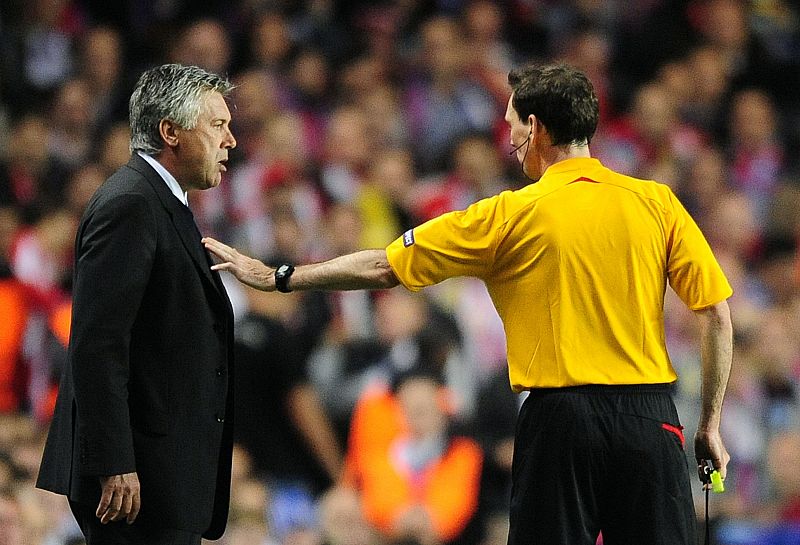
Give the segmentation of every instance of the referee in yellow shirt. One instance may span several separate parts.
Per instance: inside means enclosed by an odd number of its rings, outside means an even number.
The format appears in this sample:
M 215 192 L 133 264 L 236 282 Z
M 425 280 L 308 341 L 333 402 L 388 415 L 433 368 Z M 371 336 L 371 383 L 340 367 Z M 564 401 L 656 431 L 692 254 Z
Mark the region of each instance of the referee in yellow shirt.
M 231 271 L 243 283 L 267 291 L 369 289 L 403 286 L 414 291 L 455 276 L 473 276 L 483 280 L 506 329 L 511 389 L 530 392 L 518 417 L 512 477 L 509 544 L 592 545 L 602 530 L 605 545 L 696 545 L 696 524 L 682 430 L 669 388 L 677 378 L 665 345 L 663 306 L 667 283 L 698 318 L 701 335 L 702 375 L 701 415 L 695 440 L 696 460 L 710 460 L 724 478 L 729 457 L 719 434 L 721 410 L 731 365 L 732 331 L 727 299 L 733 292 L 702 233 L 667 185 L 633 178 L 611 171 L 590 155 L 589 144 L 597 126 L 599 107 L 592 85 L 583 73 L 561 64 L 518 69 L 508 75 L 511 92 L 505 118 L 510 128 L 510 142 L 526 176 L 537 183 L 479 201 L 463 211 L 447 213 L 404 233 L 384 250 L 365 250 L 316 264 L 270 268 L 213 239 L 205 239 L 206 247 L 222 261 L 214 269 Z

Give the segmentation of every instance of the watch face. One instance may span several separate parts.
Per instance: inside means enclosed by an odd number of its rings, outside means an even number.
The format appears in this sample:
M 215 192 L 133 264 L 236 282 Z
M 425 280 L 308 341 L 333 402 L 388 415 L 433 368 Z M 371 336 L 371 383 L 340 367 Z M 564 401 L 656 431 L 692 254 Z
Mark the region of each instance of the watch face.
M 289 293 L 291 290 L 288 286 L 289 279 L 294 271 L 295 269 L 293 265 L 285 263 L 278 266 L 274 274 L 276 290 L 283 293 Z

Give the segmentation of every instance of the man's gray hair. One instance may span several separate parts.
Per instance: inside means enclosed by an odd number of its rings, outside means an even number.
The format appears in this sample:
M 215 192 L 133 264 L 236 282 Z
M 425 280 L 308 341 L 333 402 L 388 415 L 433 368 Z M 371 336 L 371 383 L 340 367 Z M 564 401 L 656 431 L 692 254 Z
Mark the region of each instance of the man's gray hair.
M 141 75 L 131 96 L 129 106 L 131 137 L 130 149 L 132 153 L 138 151 L 151 155 L 157 154 L 162 151 L 164 144 L 159 132 L 159 126 L 162 119 L 166 119 L 185 129 L 193 129 L 199 117 L 205 93 L 218 92 L 224 96 L 228 96 L 234 86 L 227 79 L 195 66 L 185 66 L 178 64 L 166 64 L 148 70 Z

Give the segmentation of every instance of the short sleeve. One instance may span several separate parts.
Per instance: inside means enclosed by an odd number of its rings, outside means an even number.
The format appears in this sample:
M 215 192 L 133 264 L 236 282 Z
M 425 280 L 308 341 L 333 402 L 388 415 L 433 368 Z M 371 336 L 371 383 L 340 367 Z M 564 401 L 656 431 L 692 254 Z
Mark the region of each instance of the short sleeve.
M 471 276 L 483 279 L 491 269 L 497 242 L 497 196 L 477 202 L 465 210 L 444 214 L 407 231 L 386 248 L 388 260 L 396 276 L 406 288 L 415 291 L 453 277 L 462 276 Z
M 688 308 L 698 310 L 719 303 L 732 295 L 733 291 L 728 281 L 702 232 L 675 195 L 670 192 L 671 214 L 668 224 L 668 253 L 667 272 L 670 285 Z

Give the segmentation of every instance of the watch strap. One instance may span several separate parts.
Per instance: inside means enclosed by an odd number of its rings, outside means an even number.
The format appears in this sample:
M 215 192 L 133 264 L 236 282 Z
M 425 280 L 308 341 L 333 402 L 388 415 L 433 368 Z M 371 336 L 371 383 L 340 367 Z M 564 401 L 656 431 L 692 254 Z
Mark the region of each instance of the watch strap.
M 295 269 L 294 265 L 288 263 L 284 263 L 278 266 L 274 274 L 276 290 L 282 293 L 288 293 L 292 291 L 289 287 L 288 283 Z

